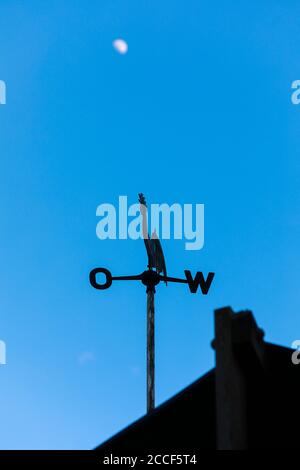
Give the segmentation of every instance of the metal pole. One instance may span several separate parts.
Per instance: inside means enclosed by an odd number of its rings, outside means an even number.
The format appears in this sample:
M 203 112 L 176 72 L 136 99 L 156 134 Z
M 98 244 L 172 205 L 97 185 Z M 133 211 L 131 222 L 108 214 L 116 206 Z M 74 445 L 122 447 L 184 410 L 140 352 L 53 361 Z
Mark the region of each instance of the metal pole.
M 154 287 L 148 287 L 147 292 L 147 411 L 148 413 L 154 409 L 155 405 L 155 341 L 154 318 L 155 311 L 154 308 L 154 299 L 155 291 Z

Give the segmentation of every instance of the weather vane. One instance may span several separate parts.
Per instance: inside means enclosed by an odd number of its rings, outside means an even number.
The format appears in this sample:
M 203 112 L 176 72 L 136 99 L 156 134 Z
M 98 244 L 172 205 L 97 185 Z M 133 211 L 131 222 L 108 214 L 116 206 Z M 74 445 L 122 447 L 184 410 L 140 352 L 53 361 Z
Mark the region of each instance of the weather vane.
M 162 248 L 160 241 L 155 230 L 153 232 L 150 239 L 148 231 L 147 214 L 147 205 L 144 195 L 140 192 L 139 197 L 140 209 L 142 217 L 142 232 L 148 258 L 148 269 L 138 275 L 126 276 L 113 276 L 108 269 L 99 267 L 92 270 L 89 275 L 90 283 L 95 289 L 102 290 L 107 289 L 111 286 L 113 281 L 140 281 L 146 286 L 147 300 L 147 413 L 155 408 L 155 329 L 154 325 L 155 313 L 154 303 L 155 287 L 162 281 L 166 283 L 171 282 L 188 284 L 191 293 L 196 293 L 199 286 L 203 295 L 207 295 L 214 277 L 214 272 L 209 272 L 205 280 L 202 272 L 197 272 L 195 277 L 193 278 L 189 270 L 185 270 L 185 279 L 170 277 L 167 274 L 166 265 Z M 104 283 L 97 282 L 97 274 L 104 274 L 106 279 Z

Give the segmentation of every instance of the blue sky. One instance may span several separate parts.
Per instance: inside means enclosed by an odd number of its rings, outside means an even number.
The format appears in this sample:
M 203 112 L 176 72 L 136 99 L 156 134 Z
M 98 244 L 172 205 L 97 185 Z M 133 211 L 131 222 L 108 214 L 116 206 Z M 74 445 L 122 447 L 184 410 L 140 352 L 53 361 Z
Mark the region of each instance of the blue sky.
M 0 366 L 1 400 L 0 448 L 5 449 L 90 449 L 145 413 L 145 292 L 140 284 L 114 284 L 110 290 L 98 293 L 89 286 L 88 273 L 94 266 L 106 266 L 115 274 L 136 274 L 144 268 L 146 260 L 142 241 L 100 241 L 96 236 L 96 206 L 105 202 L 117 204 L 119 195 L 127 195 L 130 204 L 136 202 L 138 192 L 144 192 L 151 203 L 205 203 L 205 248 L 199 252 L 185 251 L 183 241 L 167 241 L 163 243 L 169 274 L 180 277 L 185 269 L 217 272 L 209 296 L 191 295 L 185 286 L 159 286 L 157 294 L 157 400 L 160 404 L 213 366 L 213 309 L 231 304 L 234 310 L 250 308 L 266 333 L 266 340 L 289 346 L 300 334 L 298 282 L 299 276 L 299 137 L 300 107 L 291 104 L 291 82 L 299 78 L 299 4 L 285 1 L 222 2 L 165 0 L 97 1 L 70 0 L 45 2 L 2 0 L 0 7 L 0 78 L 7 84 L 7 104 L 0 107 L 1 158 L 0 163 L 1 262 L 0 337 L 7 344 L 7 366 Z M 120 55 L 112 48 L 112 40 L 121 37 L 130 45 L 127 55 Z

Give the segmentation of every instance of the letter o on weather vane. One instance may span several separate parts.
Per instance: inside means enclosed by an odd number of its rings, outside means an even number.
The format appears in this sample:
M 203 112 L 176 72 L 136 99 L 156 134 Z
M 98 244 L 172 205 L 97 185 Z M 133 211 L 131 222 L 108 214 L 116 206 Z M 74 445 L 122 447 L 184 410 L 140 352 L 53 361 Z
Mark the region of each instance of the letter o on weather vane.
M 104 268 L 96 268 L 91 271 L 89 276 L 90 282 L 90 283 L 95 289 L 102 290 L 108 289 L 111 286 L 112 282 L 112 276 L 109 270 L 108 270 Z M 97 277 L 98 274 L 103 274 L 105 277 L 105 282 L 101 284 L 101 283 L 98 282 Z

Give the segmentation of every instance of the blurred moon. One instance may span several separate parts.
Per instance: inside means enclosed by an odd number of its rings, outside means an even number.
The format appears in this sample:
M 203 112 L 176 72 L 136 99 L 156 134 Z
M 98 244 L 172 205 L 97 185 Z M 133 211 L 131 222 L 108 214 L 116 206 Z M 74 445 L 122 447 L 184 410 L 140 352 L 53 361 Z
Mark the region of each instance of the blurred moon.
M 128 50 L 128 45 L 126 41 L 122 39 L 117 39 L 113 41 L 113 46 L 118 53 L 122 54 L 126 54 Z

